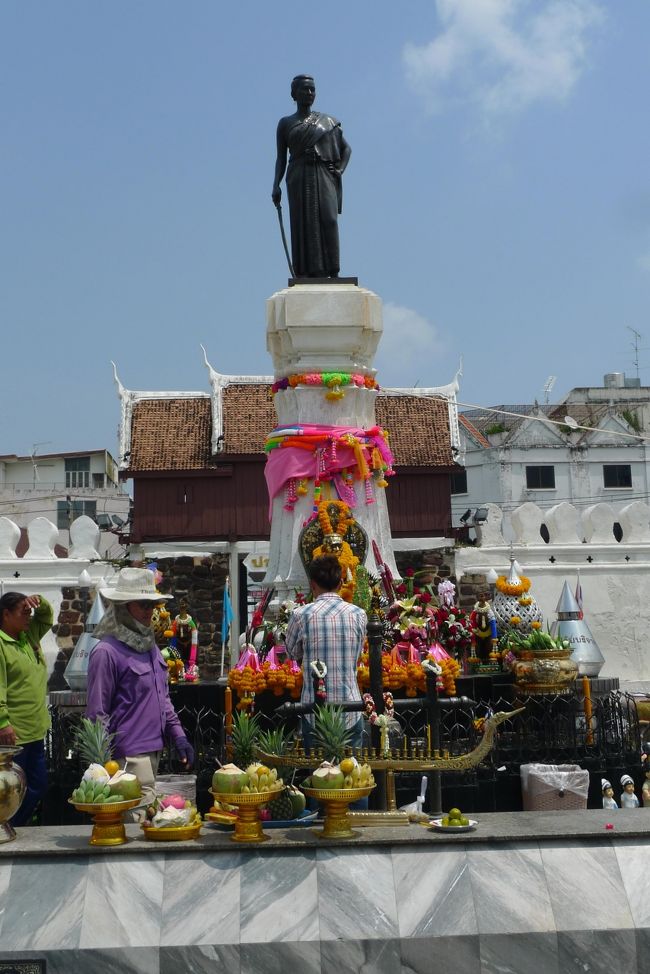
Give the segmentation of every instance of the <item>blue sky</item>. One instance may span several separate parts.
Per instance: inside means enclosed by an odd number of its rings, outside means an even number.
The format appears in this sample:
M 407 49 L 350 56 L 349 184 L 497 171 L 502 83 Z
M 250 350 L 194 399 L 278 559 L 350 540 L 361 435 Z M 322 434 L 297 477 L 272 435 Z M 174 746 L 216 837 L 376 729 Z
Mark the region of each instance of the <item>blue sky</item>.
M 356 0 L 344 6 L 295 3 L 135 0 L 114 2 L 3 0 L 0 4 L 0 319 L 3 325 L 3 378 L 0 394 L 1 453 L 84 449 L 115 448 L 119 411 L 109 362 L 113 358 L 128 389 L 208 389 L 199 343 L 217 371 L 268 375 L 272 368 L 265 344 L 265 299 L 286 284 L 287 272 L 271 198 L 277 118 L 292 111 L 288 83 L 298 71 L 315 74 L 318 108 L 340 117 L 353 153 L 345 178 L 341 234 L 342 268 L 385 301 L 385 333 L 376 363 L 382 385 L 437 385 L 449 382 L 463 356 L 462 401 L 483 404 L 540 400 L 547 376 L 557 376 L 553 399 L 577 385 L 600 384 L 606 371 L 635 372 L 631 327 L 640 332 L 640 379 L 650 385 L 648 302 L 650 295 L 649 75 L 650 4 L 645 0 L 408 0 Z

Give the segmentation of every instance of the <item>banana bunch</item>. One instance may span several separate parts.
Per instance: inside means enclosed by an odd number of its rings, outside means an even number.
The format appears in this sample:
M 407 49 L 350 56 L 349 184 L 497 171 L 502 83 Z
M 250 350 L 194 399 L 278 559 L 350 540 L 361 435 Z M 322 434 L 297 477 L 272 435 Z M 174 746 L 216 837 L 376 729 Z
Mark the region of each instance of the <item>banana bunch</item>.
M 563 650 L 571 648 L 570 642 L 560 637 L 553 638 L 549 633 L 538 630 L 530 633 L 523 637 L 519 634 L 509 634 L 510 642 L 514 642 L 519 647 L 535 652 L 553 650 Z
M 115 802 L 120 802 L 124 800 L 121 795 L 111 793 L 110 785 L 97 781 L 82 781 L 79 787 L 74 790 L 72 794 L 72 801 L 77 804 L 93 804 Z
M 245 769 L 248 776 L 248 783 L 242 786 L 241 793 L 256 793 L 276 790 L 284 786 L 283 780 L 278 777 L 278 773 L 276 768 L 269 768 L 264 765 L 254 762 Z

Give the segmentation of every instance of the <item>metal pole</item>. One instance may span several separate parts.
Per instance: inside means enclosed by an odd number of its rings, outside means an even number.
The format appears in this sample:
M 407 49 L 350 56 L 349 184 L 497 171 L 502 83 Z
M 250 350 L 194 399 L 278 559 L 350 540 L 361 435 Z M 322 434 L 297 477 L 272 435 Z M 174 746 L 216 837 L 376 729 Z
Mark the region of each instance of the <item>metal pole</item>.
M 440 751 L 440 710 L 436 686 L 436 675 L 426 672 L 427 697 L 426 716 L 430 735 L 432 755 Z M 441 777 L 440 772 L 428 772 L 431 814 L 442 814 Z
M 368 618 L 367 629 L 369 649 L 369 667 L 370 689 L 375 705 L 375 709 L 378 715 L 384 713 L 383 682 L 381 656 L 383 640 L 383 628 L 381 620 L 377 611 L 372 609 Z M 375 799 L 379 808 L 385 811 L 387 798 L 386 785 L 386 773 L 378 770 L 375 774 L 376 786 Z M 373 725 L 370 729 L 372 748 L 379 751 L 381 740 L 380 729 Z

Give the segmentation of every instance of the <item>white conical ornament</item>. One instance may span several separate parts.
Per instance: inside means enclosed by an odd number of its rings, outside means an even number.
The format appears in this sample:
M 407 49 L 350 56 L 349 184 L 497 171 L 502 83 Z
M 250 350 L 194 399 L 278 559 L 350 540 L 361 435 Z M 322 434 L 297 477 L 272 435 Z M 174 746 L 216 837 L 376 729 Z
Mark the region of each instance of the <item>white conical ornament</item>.
M 557 621 L 553 623 L 551 634 L 568 641 L 572 650 L 572 657 L 578 665 L 578 671 L 581 676 L 597 677 L 605 662 L 605 658 L 599 648 L 585 620 L 579 605 L 565 580 L 556 610 L 558 617 Z
M 89 656 L 99 640 L 94 637 L 93 632 L 105 613 L 105 607 L 98 590 L 86 621 L 84 631 L 79 638 L 65 669 L 64 676 L 71 689 L 75 691 L 82 691 L 87 689 L 87 676 Z

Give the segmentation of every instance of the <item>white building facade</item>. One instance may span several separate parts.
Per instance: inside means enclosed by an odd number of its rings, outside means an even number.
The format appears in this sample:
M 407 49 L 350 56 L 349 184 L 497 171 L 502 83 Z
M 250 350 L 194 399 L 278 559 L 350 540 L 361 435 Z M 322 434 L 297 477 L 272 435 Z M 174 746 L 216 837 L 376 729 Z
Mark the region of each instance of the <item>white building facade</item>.
M 0 455 L 0 515 L 9 518 L 23 530 L 36 518 L 43 517 L 54 523 L 60 532 L 59 544 L 67 550 L 71 545 L 70 529 L 74 521 L 82 516 L 90 517 L 100 528 L 99 552 L 102 558 L 115 556 L 123 550 L 117 539 L 118 532 L 128 521 L 131 499 L 119 483 L 117 463 L 107 450 L 27 456 Z

